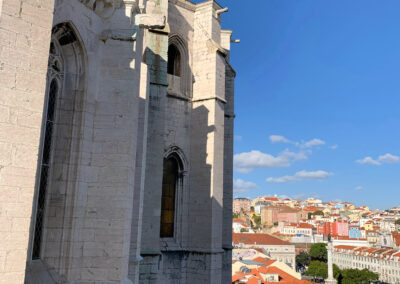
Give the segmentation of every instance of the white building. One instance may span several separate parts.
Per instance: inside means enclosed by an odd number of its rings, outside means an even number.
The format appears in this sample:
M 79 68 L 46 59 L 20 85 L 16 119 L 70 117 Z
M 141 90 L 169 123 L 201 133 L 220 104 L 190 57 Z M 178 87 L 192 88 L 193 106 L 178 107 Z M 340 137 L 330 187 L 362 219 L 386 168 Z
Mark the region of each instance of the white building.
M 304 235 L 311 236 L 313 233 L 313 228 L 315 228 L 311 225 L 306 223 L 288 223 L 280 222 L 279 226 L 278 226 L 280 229 L 280 233 L 288 235 Z
M 261 211 L 262 207 L 266 206 L 265 202 L 257 202 L 254 207 L 254 212 L 257 214 L 261 214 Z
M 380 228 L 381 232 L 390 232 L 388 233 L 395 231 L 396 229 L 395 221 L 397 221 L 393 218 L 383 218 L 379 223 Z
M 234 248 L 259 248 L 264 249 L 267 256 L 274 260 L 286 263 L 288 265 L 292 268 L 296 267 L 295 266 L 295 246 L 287 241 L 284 241 L 268 234 L 237 234 L 233 233 L 233 242 Z
M 344 245 L 344 246 L 363 247 L 369 247 L 371 246 L 367 239 L 354 239 L 343 237 L 339 238 L 336 238 L 332 239 L 333 245 L 336 246 Z
M 242 221 L 235 221 L 236 219 L 234 221 L 233 219 L 232 228 L 234 233 L 240 233 L 245 232 L 250 233 L 254 233 L 254 232 L 250 227 L 249 225 Z
M 334 264 L 338 265 L 340 269 L 350 268 L 355 269 L 367 269 L 373 272 L 378 273 L 380 277 L 379 280 L 391 283 L 400 283 L 400 250 L 396 250 L 388 248 L 376 248 L 360 247 L 358 248 L 354 246 L 339 245 L 334 247 L 334 250 L 332 255 Z

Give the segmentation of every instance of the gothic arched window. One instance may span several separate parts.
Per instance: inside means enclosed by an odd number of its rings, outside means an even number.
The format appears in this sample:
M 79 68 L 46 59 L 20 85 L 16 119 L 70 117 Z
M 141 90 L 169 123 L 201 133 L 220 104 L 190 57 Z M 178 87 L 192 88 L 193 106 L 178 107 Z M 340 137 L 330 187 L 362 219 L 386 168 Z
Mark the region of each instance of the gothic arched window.
M 55 121 L 55 114 L 57 97 L 60 90 L 59 81 L 63 76 L 62 69 L 63 69 L 61 56 L 54 42 L 52 42 L 50 46 L 50 50 L 48 66 L 48 82 L 50 82 L 47 89 L 47 106 L 45 114 L 44 136 L 42 144 L 42 149 L 40 163 L 40 175 L 38 193 L 38 197 L 36 213 L 36 217 L 33 246 L 32 255 L 32 259 L 36 259 L 40 258 L 44 218 L 46 199 L 46 194 L 49 181 L 49 178 L 51 162 L 52 146 Z
M 176 208 L 176 192 L 178 187 L 181 164 L 179 157 L 172 155 L 165 159 L 164 160 L 163 170 L 162 191 L 161 209 L 160 232 L 160 237 L 165 238 L 170 238 L 174 237 L 175 216 Z
M 168 48 L 168 68 L 167 73 L 176 76 L 181 76 L 181 55 L 178 49 L 174 44 L 170 44 Z

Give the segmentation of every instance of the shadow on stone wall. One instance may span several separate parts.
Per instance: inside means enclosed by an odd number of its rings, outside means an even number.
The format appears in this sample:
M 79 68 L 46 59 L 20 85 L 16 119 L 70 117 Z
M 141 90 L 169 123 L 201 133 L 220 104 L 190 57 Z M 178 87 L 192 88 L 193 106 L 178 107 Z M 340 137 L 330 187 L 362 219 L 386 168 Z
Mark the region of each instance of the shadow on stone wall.
M 58 66 L 62 75 L 60 93 L 56 103 L 53 141 L 51 145 L 51 163 L 44 194 L 45 204 L 43 210 L 42 235 L 40 253 L 38 259 L 33 261 L 31 254 L 36 227 L 37 201 L 32 202 L 32 220 L 29 239 L 30 245 L 27 255 L 27 270 L 25 276 L 25 283 L 93 282 L 110 283 L 126 281 L 128 270 L 130 234 L 132 217 L 137 133 L 138 81 L 141 60 L 135 60 L 141 53 L 140 44 L 138 51 L 131 34 L 121 34 L 119 29 L 115 38 L 111 29 L 100 41 L 100 35 L 93 32 L 93 27 L 79 17 L 80 13 L 87 13 L 88 20 L 99 26 L 101 20 L 81 3 L 59 2 L 55 8 L 53 33 L 64 54 L 64 66 Z M 114 15 L 122 30 L 134 30 L 130 18 L 125 16 L 124 7 L 115 11 Z M 46 180 L 41 175 L 40 160 L 39 160 L 34 201 L 38 199 L 40 185 Z M 40 141 L 48 139 L 43 128 Z M 46 108 L 43 117 L 43 126 L 46 122 Z M 85 57 L 79 65 L 77 59 L 81 56 Z M 58 35 L 61 26 L 65 28 L 64 32 Z M 77 9 L 75 14 L 69 14 L 71 9 Z M 76 21 L 77 28 L 69 28 Z M 97 28 L 110 28 L 108 24 Z M 59 25 L 60 18 L 67 20 Z M 39 159 L 43 152 L 42 146 L 39 155 Z

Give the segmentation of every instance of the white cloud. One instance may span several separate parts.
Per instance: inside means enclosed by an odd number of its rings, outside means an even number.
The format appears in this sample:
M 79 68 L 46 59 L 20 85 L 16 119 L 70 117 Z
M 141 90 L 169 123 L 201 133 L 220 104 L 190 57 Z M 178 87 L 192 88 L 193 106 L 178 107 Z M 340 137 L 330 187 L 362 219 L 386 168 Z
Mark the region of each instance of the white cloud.
M 241 179 L 237 179 L 233 181 L 233 189 L 234 193 L 241 193 L 246 192 L 252 189 L 257 189 L 258 187 L 255 183 L 247 181 L 245 181 Z
M 270 135 L 269 138 L 272 143 L 290 143 L 290 140 L 289 140 L 283 136 L 279 135 Z
M 302 179 L 324 179 L 328 177 L 333 174 L 328 172 L 320 170 L 316 171 L 306 171 L 302 170 L 304 171 L 300 171 L 295 174 L 296 177 Z
M 377 159 L 373 159 L 373 158 L 369 156 L 355 161 L 360 164 L 381 165 L 385 163 L 389 163 L 394 164 L 392 163 L 397 163 L 400 161 L 400 157 L 395 155 L 389 154 L 391 153 L 387 153 L 383 155 L 380 155 Z
M 287 167 L 291 165 L 294 161 L 299 160 L 303 160 L 307 159 L 307 155 L 303 152 L 292 152 L 286 149 L 281 153 L 277 156 L 255 150 L 234 155 L 234 165 L 235 171 L 243 173 L 248 173 L 256 168 L 266 168 Z
M 297 180 L 295 176 L 290 176 L 286 175 L 286 176 L 279 177 L 273 178 L 275 177 L 271 177 L 267 178 L 267 182 L 276 183 L 282 183 L 293 182 Z
M 309 179 L 318 180 L 320 180 L 325 179 L 334 174 L 322 170 L 314 171 L 307 171 L 303 170 L 303 171 L 296 172 L 293 176 L 285 175 L 287 176 L 277 177 L 276 178 L 272 177 L 267 178 L 266 182 L 277 183 L 283 183 L 292 182 Z
M 311 148 L 315 146 L 318 146 L 325 145 L 325 141 L 315 138 L 311 140 L 304 142 L 305 141 L 300 142 L 292 141 L 283 136 L 279 135 L 270 135 L 269 138 L 272 144 L 273 143 L 287 143 L 292 144 L 298 147 L 303 148 Z
M 395 163 L 399 162 L 400 159 L 399 156 L 396 156 L 389 153 L 387 153 L 378 157 L 379 162 L 384 163 Z
M 338 148 L 338 145 L 336 144 L 331 146 L 330 145 L 330 149 L 333 149 L 334 150 Z
M 325 141 L 324 141 L 320 139 L 315 138 L 311 140 L 301 144 L 301 147 L 310 148 L 314 146 L 320 146 L 325 144 Z
M 357 163 L 362 164 L 380 165 L 380 163 L 372 158 L 370 157 L 365 157 L 365 158 L 357 160 L 356 161 Z
M 362 186 L 361 186 L 356 186 L 355 189 L 359 191 L 364 189 L 363 188 Z

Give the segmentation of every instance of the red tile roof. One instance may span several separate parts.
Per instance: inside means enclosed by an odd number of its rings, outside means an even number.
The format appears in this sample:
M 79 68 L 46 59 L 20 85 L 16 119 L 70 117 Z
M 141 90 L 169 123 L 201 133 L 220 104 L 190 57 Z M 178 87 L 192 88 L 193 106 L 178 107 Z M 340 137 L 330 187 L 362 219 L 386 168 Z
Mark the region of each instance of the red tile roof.
M 258 257 L 252 260 L 254 261 L 265 264 L 267 266 L 269 266 L 275 262 L 277 261 L 268 258 Z
M 302 210 L 305 211 L 312 212 L 319 211 L 320 211 L 324 208 L 314 207 L 308 206 L 310 207 L 306 207 Z
M 292 244 L 288 242 L 272 236 L 268 234 L 251 234 L 233 233 L 232 239 L 234 244 L 240 244 L 255 245 L 253 244 L 262 245 L 290 245 Z
M 356 248 L 356 246 L 343 245 L 339 245 L 334 247 L 336 249 L 343 249 L 352 250 Z
M 277 197 L 264 197 L 265 200 L 270 201 L 279 201 L 279 198 Z
M 315 227 L 313 225 L 306 223 L 300 223 L 298 227 L 301 228 L 307 228 L 312 229 Z
M 380 248 L 360 247 L 356 248 L 356 247 L 352 248 L 351 246 L 345 247 L 347 246 L 335 246 L 335 251 L 342 249 L 346 249 L 349 251 L 346 253 L 350 253 L 354 255 L 361 255 L 373 258 L 386 259 L 391 260 L 400 261 L 399 259 L 395 259 L 394 257 L 400 257 L 400 253 L 399 250 L 395 249 L 385 248 Z
M 278 212 L 281 213 L 296 213 L 301 210 L 299 209 L 298 209 L 287 207 L 282 207 L 282 209 Z
M 392 234 L 394 242 L 395 242 L 396 246 L 398 246 L 399 248 L 400 244 L 400 233 L 395 233 L 393 232 Z
M 266 258 L 258 257 L 252 260 L 264 264 L 252 269 L 247 273 L 236 271 L 232 277 L 232 283 L 235 283 L 237 281 L 247 279 L 247 284 L 268 284 L 273 282 L 268 282 L 264 274 L 270 275 L 274 274 L 279 276 L 279 283 L 306 284 L 311 284 L 311 282 L 304 280 L 300 280 L 287 273 L 275 266 L 269 266 L 276 261 Z M 276 281 L 272 283 L 277 283 Z
M 365 241 L 368 239 L 358 238 L 351 238 L 348 236 L 342 236 L 336 235 L 332 235 L 332 238 L 338 240 L 360 240 Z
M 236 283 L 234 282 L 238 281 L 245 278 L 242 276 L 240 276 L 236 274 L 232 276 L 232 283 Z

